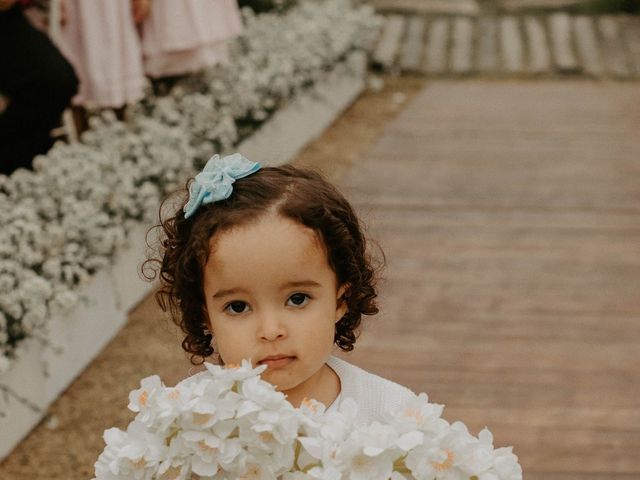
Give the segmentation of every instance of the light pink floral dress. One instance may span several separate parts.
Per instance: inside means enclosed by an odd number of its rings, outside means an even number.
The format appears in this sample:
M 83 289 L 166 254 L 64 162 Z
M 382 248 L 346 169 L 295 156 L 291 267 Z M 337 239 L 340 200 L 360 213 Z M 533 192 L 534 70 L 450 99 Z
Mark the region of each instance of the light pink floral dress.
M 150 13 L 142 27 L 142 43 L 145 73 L 153 78 L 191 73 L 227 60 L 227 49 L 226 42 L 240 33 L 242 28 L 240 13 L 236 0 L 153 0 Z
M 57 41 L 61 50 L 73 66 L 80 79 L 79 91 L 72 101 L 74 105 L 78 105 L 117 108 L 137 101 L 143 97 L 146 81 L 142 61 L 142 53 L 139 36 L 133 20 L 131 0 L 66 0 L 67 8 L 67 21 L 62 27 Z

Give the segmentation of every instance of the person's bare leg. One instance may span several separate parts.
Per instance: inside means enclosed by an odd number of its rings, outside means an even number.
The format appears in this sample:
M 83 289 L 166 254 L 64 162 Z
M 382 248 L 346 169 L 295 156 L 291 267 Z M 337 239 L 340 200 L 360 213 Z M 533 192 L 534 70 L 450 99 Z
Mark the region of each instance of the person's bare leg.
M 78 137 L 79 136 L 88 129 L 88 116 L 85 108 L 81 106 L 72 106 L 72 114 L 77 133 Z

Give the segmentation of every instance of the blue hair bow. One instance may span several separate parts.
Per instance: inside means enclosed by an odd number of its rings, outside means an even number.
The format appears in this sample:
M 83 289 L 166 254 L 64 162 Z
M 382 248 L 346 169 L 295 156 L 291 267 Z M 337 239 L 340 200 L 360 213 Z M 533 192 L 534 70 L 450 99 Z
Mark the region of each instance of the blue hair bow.
M 185 214 L 185 219 L 191 217 L 202 204 L 207 204 L 226 199 L 230 196 L 233 190 L 232 184 L 238 179 L 245 177 L 259 170 L 261 167 L 260 163 L 250 161 L 240 154 L 236 153 L 235 154 L 223 157 L 222 159 L 216 154 L 206 164 L 202 172 L 197 174 L 189 189 L 189 199 L 183 210 Z

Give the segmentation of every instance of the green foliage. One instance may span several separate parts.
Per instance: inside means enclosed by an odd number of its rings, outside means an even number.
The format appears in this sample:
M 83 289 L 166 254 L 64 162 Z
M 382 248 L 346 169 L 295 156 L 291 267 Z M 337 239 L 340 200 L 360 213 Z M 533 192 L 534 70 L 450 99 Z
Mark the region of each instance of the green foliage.
M 252 9 L 255 13 L 261 13 L 271 11 L 276 11 L 278 12 L 285 11 L 293 6 L 297 3 L 297 0 L 239 0 L 238 3 L 240 7 L 248 7 Z

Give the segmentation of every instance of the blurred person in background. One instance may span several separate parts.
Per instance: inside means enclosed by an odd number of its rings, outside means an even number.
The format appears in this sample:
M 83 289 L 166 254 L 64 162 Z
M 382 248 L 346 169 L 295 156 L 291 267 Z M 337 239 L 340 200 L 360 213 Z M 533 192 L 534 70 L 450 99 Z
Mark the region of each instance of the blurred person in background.
M 61 49 L 77 71 L 81 81 L 78 94 L 73 98 L 74 116 L 78 133 L 88 129 L 86 108 L 113 108 L 120 120 L 124 119 L 125 105 L 137 102 L 144 96 L 145 74 L 155 80 L 154 85 L 163 91 L 178 78 L 227 60 L 226 41 L 240 33 L 242 26 L 240 13 L 236 0 L 60 0 L 61 16 L 64 20 L 58 41 Z
M 193 73 L 221 62 L 227 62 L 227 41 L 240 34 L 242 27 L 241 15 L 236 0 L 153 0 L 153 6 L 142 25 L 141 31 L 145 73 L 154 80 L 157 93 L 165 93 L 176 79 L 181 76 Z
M 79 134 L 88 128 L 86 108 L 112 108 L 120 120 L 124 119 L 126 105 L 137 102 L 143 97 L 147 81 L 144 74 L 140 41 L 136 25 L 142 22 L 149 12 L 150 0 L 60 0 L 62 26 L 57 41 L 61 50 L 74 67 L 80 79 L 79 91 L 72 99 L 75 124 Z
M 52 144 L 51 130 L 60 123 L 61 115 L 78 89 L 78 80 L 73 68 L 52 43 L 46 34 L 35 28 L 27 19 L 21 9 L 31 2 L 14 0 L 0 0 L 0 92 L 6 99 L 6 104 L 0 114 L 0 173 L 8 175 L 19 167 L 30 168 L 33 157 L 38 154 L 46 153 Z

